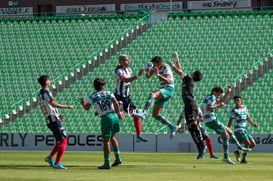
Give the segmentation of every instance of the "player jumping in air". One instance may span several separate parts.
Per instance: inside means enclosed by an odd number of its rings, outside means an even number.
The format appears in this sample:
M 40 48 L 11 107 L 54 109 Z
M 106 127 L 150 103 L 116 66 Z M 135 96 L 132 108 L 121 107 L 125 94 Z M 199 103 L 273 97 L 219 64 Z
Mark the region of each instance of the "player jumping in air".
M 201 125 L 200 122 L 204 121 L 203 120 L 203 114 L 200 108 L 198 106 L 198 117 L 197 122 L 198 120 L 198 126 L 202 134 L 203 140 L 205 141 L 210 154 L 210 158 L 218 159 L 218 156 L 214 154 L 212 146 L 211 140 L 208 134 L 205 130 Z M 177 123 L 177 125 L 180 125 L 182 120 L 185 116 L 185 110 L 183 110 L 181 114 Z M 200 158 L 203 159 L 203 158 L 204 157 Z M 198 147 L 197 148 L 198 150 Z
M 110 150 L 111 152 L 110 144 L 111 142 L 115 155 L 115 160 L 111 166 L 113 167 L 117 166 L 122 163 L 120 158 L 120 154 L 118 142 L 116 138 L 115 139 L 115 134 L 119 132 L 120 129 L 119 124 L 119 119 L 121 120 L 123 119 L 121 113 L 118 102 L 113 93 L 109 91 L 104 90 L 105 88 L 105 81 L 100 78 L 96 78 L 93 83 L 96 91 L 92 93 L 86 102 L 82 96 L 80 102 L 85 110 L 89 110 L 92 104 L 95 106 L 96 110 L 101 118 L 101 135 L 103 139 L 104 151 L 104 164 L 97 169 L 110 169 Z
M 46 75 L 42 75 L 38 80 L 42 88 L 40 91 L 38 101 L 39 99 L 39 104 L 42 114 L 45 116 L 46 120 L 47 127 L 51 130 L 56 140 L 56 143 L 53 149 L 50 154 L 50 155 L 45 158 L 45 161 L 48 162 L 51 167 L 61 169 L 67 169 L 67 168 L 63 166 L 60 162 L 61 159 L 66 147 L 67 141 L 67 135 L 61 122 L 64 118 L 64 115 L 60 114 L 59 113 L 57 108 L 62 108 L 73 109 L 73 106 L 69 105 L 63 105 L 56 103 L 50 90 L 49 91 L 50 85 L 50 78 Z M 54 163 L 53 157 L 57 152 L 57 156 L 55 161 Z
M 247 123 L 249 123 L 256 128 L 257 128 L 257 124 L 253 122 L 249 115 L 249 113 L 247 107 L 244 105 L 242 105 L 242 100 L 241 96 L 237 96 L 239 95 L 235 96 L 234 96 L 233 100 L 234 98 L 235 107 L 231 110 L 230 117 L 228 124 L 229 129 L 230 128 L 232 124 L 232 121 L 235 121 L 234 129 L 234 133 L 239 142 L 244 144 L 246 148 L 251 148 L 255 147 L 256 143 L 252 136 L 246 131 Z M 239 151 L 235 151 L 234 153 L 237 161 L 243 164 L 247 164 L 247 159 L 246 161 L 247 153 L 248 152 L 243 153 L 242 156 L 242 160 L 240 160 L 240 153 Z
M 175 66 L 172 62 L 168 62 L 168 63 L 179 76 L 183 82 L 182 87 L 182 98 L 184 103 L 185 117 L 187 124 L 188 129 L 198 149 L 198 154 L 197 159 L 202 159 L 203 157 L 205 146 L 203 139 L 202 133 L 198 125 L 198 120 L 197 122 L 198 116 L 198 107 L 195 100 L 193 90 L 194 92 L 194 82 L 198 82 L 198 81 L 202 80 L 202 74 L 198 71 L 196 71 L 191 74 L 187 74 L 183 72 L 181 66 L 179 62 L 179 58 L 177 52 L 174 52 L 172 55 L 175 60 Z
M 215 113 L 215 109 L 222 107 L 225 103 L 226 100 L 232 89 L 232 86 L 229 86 L 227 91 L 224 96 L 220 99 L 221 95 L 223 91 L 221 87 L 216 86 L 211 90 L 211 94 L 206 96 L 204 100 L 202 105 L 204 113 L 204 119 L 205 125 L 209 128 L 213 130 L 222 137 L 223 141 L 224 156 L 223 161 L 230 164 L 235 164 L 229 157 L 228 153 L 229 149 L 229 138 L 230 138 L 234 141 L 237 146 L 238 149 L 242 151 L 250 151 L 250 149 L 242 147 L 230 128 L 224 126 L 224 124 L 216 117 Z M 216 101 L 219 100 L 218 102 Z
M 137 75 L 133 76 L 131 75 L 132 71 L 129 67 L 129 60 L 127 55 L 120 55 L 119 58 L 119 64 L 115 69 L 113 73 L 115 77 L 116 83 L 116 87 L 115 92 L 114 94 L 120 106 L 120 109 L 128 113 L 132 116 L 134 120 L 134 124 L 137 136 L 136 139 L 137 142 L 148 142 L 148 140 L 144 138 L 141 134 L 141 131 L 140 118 L 133 115 L 131 113 L 136 111 L 136 107 L 130 98 L 130 82 L 134 81 L 135 80 L 140 76 L 141 76 L 144 70 L 145 69 L 140 70 Z
M 152 59 L 153 69 L 150 68 L 146 69 L 146 77 L 149 78 L 154 74 L 157 76 L 160 81 L 160 83 L 159 90 L 157 90 L 151 93 L 150 94 L 142 112 L 139 111 L 132 114 L 143 119 L 147 116 L 147 113 L 149 109 L 152 105 L 154 102 L 154 109 L 153 107 L 152 117 L 159 121 L 170 128 L 170 140 L 174 136 L 178 128 L 178 127 L 172 124 L 162 115 L 160 113 L 163 109 L 168 100 L 173 96 L 174 92 L 174 81 L 173 74 L 170 68 L 167 64 L 163 64 L 162 62 L 162 58 L 160 56 L 156 56 Z

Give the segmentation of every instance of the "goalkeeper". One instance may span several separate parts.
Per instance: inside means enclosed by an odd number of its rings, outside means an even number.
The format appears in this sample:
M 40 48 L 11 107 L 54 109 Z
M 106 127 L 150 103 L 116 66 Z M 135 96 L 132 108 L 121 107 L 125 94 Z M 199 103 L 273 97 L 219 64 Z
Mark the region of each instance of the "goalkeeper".
M 194 88 L 194 82 L 196 82 L 202 80 L 202 74 L 198 71 L 193 72 L 195 73 L 189 74 L 185 74 L 182 70 L 181 66 L 179 62 L 179 58 L 177 52 L 174 52 L 172 55 L 175 60 L 175 66 L 172 62 L 168 62 L 168 63 L 179 76 L 183 82 L 182 87 L 182 98 L 184 103 L 185 109 L 185 117 L 189 131 L 198 149 L 198 154 L 197 159 L 202 159 L 203 157 L 205 146 L 203 142 L 203 138 L 202 133 L 198 125 L 197 116 L 198 118 L 198 107 L 195 100 L 193 92 Z

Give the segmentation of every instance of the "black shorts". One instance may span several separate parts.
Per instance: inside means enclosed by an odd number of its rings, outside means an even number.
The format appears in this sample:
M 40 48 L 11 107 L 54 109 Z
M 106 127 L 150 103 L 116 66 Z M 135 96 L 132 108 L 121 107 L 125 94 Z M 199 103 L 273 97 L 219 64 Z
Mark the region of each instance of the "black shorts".
M 115 94 L 116 99 L 117 99 L 121 110 L 126 111 L 124 112 L 128 112 L 128 108 L 129 110 L 130 111 L 136 109 L 136 107 L 132 101 L 131 102 L 130 96 L 126 97 L 123 97 L 119 95 Z
M 183 96 L 183 100 L 185 108 L 184 107 L 185 111 L 185 118 L 187 122 L 187 124 L 188 124 L 198 119 L 198 107 L 195 100 L 194 100 L 190 97 L 185 96 L 184 98 Z
M 61 120 L 55 116 L 49 116 L 46 121 L 47 123 L 48 128 L 51 130 L 56 140 L 57 141 L 58 141 L 68 136 L 67 135 L 67 134 L 65 130 L 64 129 L 64 128 L 61 123 Z
M 205 130 L 202 126 L 201 127 L 199 123 L 198 125 L 200 130 L 203 138 L 203 140 L 209 137 L 209 136 Z

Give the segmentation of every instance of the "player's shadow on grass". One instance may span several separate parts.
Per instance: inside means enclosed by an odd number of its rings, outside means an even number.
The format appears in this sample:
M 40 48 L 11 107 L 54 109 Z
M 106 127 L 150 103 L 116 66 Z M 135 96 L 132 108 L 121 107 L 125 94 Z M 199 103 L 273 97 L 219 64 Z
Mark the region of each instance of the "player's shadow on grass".
M 45 165 L 20 165 L 12 164 L 8 164 L 6 165 L 0 165 L 0 170 L 9 169 L 29 169 L 40 168 L 44 168 L 48 167 L 50 168 L 49 166 Z

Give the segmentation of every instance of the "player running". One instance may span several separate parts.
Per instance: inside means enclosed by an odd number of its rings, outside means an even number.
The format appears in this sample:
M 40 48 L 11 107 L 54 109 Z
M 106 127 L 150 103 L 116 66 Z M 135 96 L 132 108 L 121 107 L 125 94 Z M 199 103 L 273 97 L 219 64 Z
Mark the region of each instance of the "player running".
M 244 151 L 250 151 L 250 149 L 242 147 L 238 141 L 230 128 L 224 126 L 224 124 L 216 117 L 215 113 L 215 109 L 222 107 L 225 103 L 226 100 L 232 89 L 232 86 L 228 86 L 228 89 L 224 96 L 220 99 L 221 95 L 223 92 L 222 88 L 218 86 L 216 86 L 211 90 L 211 94 L 206 96 L 203 102 L 202 109 L 203 107 L 204 115 L 204 119 L 205 125 L 209 128 L 213 130 L 222 137 L 223 141 L 224 156 L 223 161 L 230 164 L 235 164 L 229 157 L 228 153 L 229 149 L 229 138 L 231 137 L 237 146 L 238 149 Z M 219 100 L 218 102 L 216 101 Z
M 137 75 L 133 76 L 131 75 L 132 71 L 129 67 L 129 60 L 127 55 L 120 55 L 119 58 L 119 64 L 115 69 L 113 73 L 116 81 L 116 87 L 115 92 L 114 94 L 120 106 L 120 109 L 132 115 L 136 132 L 136 142 L 148 142 L 148 140 L 144 138 L 141 134 L 141 131 L 140 118 L 133 115 L 131 113 L 136 111 L 136 107 L 130 98 L 130 82 L 134 81 L 135 80 L 140 76 L 141 76 L 144 70 L 145 69 L 140 70 Z
M 48 162 L 51 167 L 59 169 L 67 169 L 67 168 L 63 166 L 60 162 L 61 159 L 65 150 L 67 142 L 67 134 L 62 125 L 61 120 L 65 119 L 64 118 L 64 115 L 59 113 L 57 108 L 62 108 L 73 109 L 73 106 L 69 105 L 63 105 L 56 103 L 50 90 L 49 91 L 50 85 L 50 80 L 49 76 L 45 75 L 43 75 L 39 77 L 38 81 L 42 88 L 41 88 L 38 99 L 39 100 L 39 104 L 42 114 L 45 116 L 46 120 L 47 127 L 51 130 L 56 140 L 56 143 L 53 149 L 50 154 L 50 155 L 45 158 L 45 161 Z M 55 161 L 54 163 L 53 157 L 57 152 L 57 156 Z
M 170 68 L 167 64 L 163 64 L 162 62 L 162 58 L 160 56 L 156 56 L 152 59 L 153 69 L 149 68 L 146 69 L 146 77 L 149 78 L 154 74 L 157 76 L 160 81 L 160 83 L 159 90 L 154 91 L 150 94 L 142 112 L 139 111 L 132 114 L 143 119 L 147 116 L 147 113 L 149 109 L 152 105 L 154 102 L 154 109 L 153 107 L 152 117 L 159 121 L 170 128 L 170 140 L 174 136 L 178 128 L 178 127 L 169 122 L 167 118 L 160 114 L 168 100 L 173 96 L 174 92 L 174 81 L 173 74 Z
M 120 158 L 120 154 L 118 142 L 115 137 L 115 134 L 120 131 L 119 123 L 119 119 L 122 120 L 122 117 L 118 102 L 113 93 L 109 91 L 104 90 L 105 88 L 105 81 L 100 78 L 96 78 L 93 83 L 96 92 L 93 92 L 89 97 L 86 102 L 82 96 L 80 102 L 85 110 L 89 110 L 92 104 L 94 105 L 96 110 L 101 118 L 101 135 L 103 139 L 104 149 L 104 164 L 97 169 L 110 169 L 110 150 L 111 152 L 110 144 L 111 142 L 115 156 L 115 160 L 111 166 L 113 167 L 117 166 L 122 163 Z
M 234 133 L 239 142 L 244 144 L 246 148 L 252 148 L 256 146 L 256 143 L 252 136 L 246 131 L 247 123 L 249 123 L 256 128 L 257 128 L 257 124 L 253 122 L 249 115 L 249 113 L 247 107 L 244 105 L 242 105 L 242 100 L 241 96 L 237 95 L 233 97 L 235 105 L 234 108 L 231 110 L 230 117 L 228 124 L 229 129 L 230 128 L 232 124 L 232 121 L 235 121 L 234 129 Z M 243 153 L 242 156 L 242 160 L 240 160 L 240 153 L 238 150 L 234 152 L 237 161 L 243 164 L 247 164 L 248 163 L 246 159 L 247 155 L 247 152 Z
M 198 126 L 201 132 L 203 139 L 206 143 L 206 145 L 208 149 L 210 154 L 210 158 L 218 159 L 218 156 L 214 154 L 212 146 L 211 140 L 208 134 L 205 130 L 201 125 L 200 122 L 204 121 L 203 120 L 203 114 L 200 108 L 198 106 L 198 117 L 197 122 L 198 120 Z M 181 114 L 177 123 L 177 127 L 178 126 L 180 125 L 182 120 L 185 116 L 185 111 L 184 108 Z M 199 158 L 202 159 L 204 159 L 204 157 Z M 197 148 L 198 150 L 198 147 Z
M 193 91 L 194 91 L 194 83 L 199 81 L 202 80 L 202 74 L 198 71 L 196 71 L 191 74 L 187 74 L 183 72 L 181 66 L 179 62 L 179 58 L 177 52 L 174 52 L 172 55 L 175 60 L 175 66 L 172 62 L 168 62 L 168 63 L 179 76 L 183 82 L 182 87 L 182 98 L 184 103 L 185 109 L 184 107 L 185 113 L 185 118 L 187 122 L 187 126 L 190 133 L 194 141 L 198 148 L 198 154 L 197 159 L 202 159 L 204 154 L 205 146 L 203 139 L 202 133 L 198 125 L 198 120 L 197 122 L 198 116 L 198 106 L 197 106 Z

